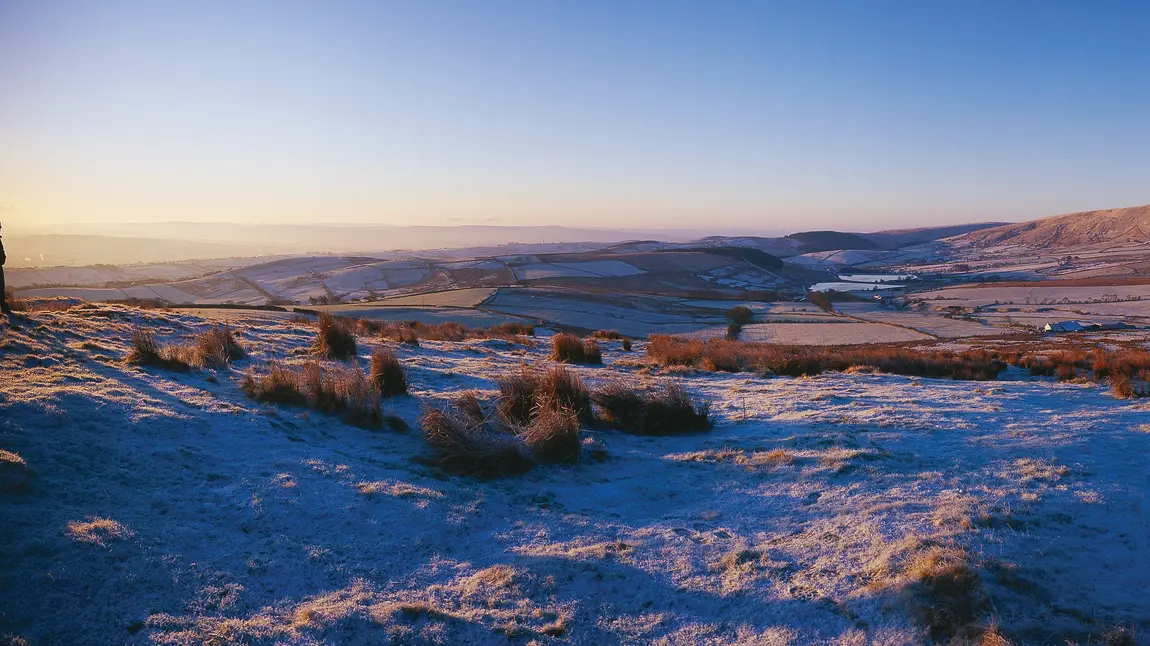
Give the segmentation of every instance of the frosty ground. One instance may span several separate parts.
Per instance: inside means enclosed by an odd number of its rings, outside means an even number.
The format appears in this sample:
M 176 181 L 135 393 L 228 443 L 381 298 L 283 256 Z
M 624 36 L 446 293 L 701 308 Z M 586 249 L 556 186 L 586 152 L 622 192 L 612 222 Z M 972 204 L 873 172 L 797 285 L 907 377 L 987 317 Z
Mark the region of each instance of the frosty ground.
M 181 374 L 124 365 L 131 331 L 138 324 L 176 340 L 211 324 L 210 317 L 103 305 L 15 316 L 0 340 L 0 447 L 8 452 L 7 491 L 0 494 L 0 634 L 32 644 L 422 643 L 929 644 L 911 563 L 940 547 L 966 555 L 987 593 L 977 619 L 1016 643 L 1092 643 L 1119 633 L 1138 641 L 1150 633 L 1150 517 L 1147 510 L 1150 409 L 1135 400 L 1116 400 L 1101 386 L 1033 379 L 1012 371 L 995 383 L 836 373 L 797 379 L 680 371 L 665 373 L 645 362 L 641 341 L 628 353 L 605 341 L 605 366 L 576 368 L 590 386 L 612 378 L 641 382 L 675 380 L 711 404 L 716 428 L 694 436 L 645 438 L 589 428 L 609 457 L 488 482 L 449 475 L 419 458 L 429 455 L 416 423 L 422 406 L 440 406 L 464 390 L 494 391 L 493 376 L 547 362 L 547 347 L 488 340 L 403 346 L 360 336 L 359 363 L 365 366 L 373 346 L 391 345 L 405 363 L 413 391 L 384 405 L 412 427 L 409 432 L 364 430 L 304 409 L 256 404 L 238 388 L 245 370 L 271 359 L 302 360 L 316 331 L 306 323 L 228 314 L 250 356 L 229 369 Z

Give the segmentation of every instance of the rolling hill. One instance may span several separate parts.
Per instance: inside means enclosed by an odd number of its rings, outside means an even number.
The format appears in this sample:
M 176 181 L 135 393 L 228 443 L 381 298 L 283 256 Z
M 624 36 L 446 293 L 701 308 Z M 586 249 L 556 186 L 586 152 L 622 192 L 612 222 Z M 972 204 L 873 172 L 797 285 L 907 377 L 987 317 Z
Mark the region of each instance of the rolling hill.
M 1105 243 L 1150 242 L 1150 205 L 1123 208 L 1089 211 L 1062 215 L 1025 222 L 1004 225 L 967 233 L 952 239 L 951 243 L 956 246 L 986 247 L 1005 244 L 1020 245 L 1035 248 L 1064 248 Z

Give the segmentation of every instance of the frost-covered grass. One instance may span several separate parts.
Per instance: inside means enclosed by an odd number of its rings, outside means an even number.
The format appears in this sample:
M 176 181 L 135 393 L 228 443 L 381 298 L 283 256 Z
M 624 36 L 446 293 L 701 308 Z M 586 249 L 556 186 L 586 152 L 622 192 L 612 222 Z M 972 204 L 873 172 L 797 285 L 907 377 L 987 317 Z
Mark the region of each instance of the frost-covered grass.
M 51 644 L 622 643 L 918 644 L 963 639 L 987 643 L 1135 643 L 1145 638 L 1150 568 L 1145 460 L 1150 448 L 1146 403 L 1115 398 L 1104 385 L 1036 376 L 1013 366 L 994 383 L 831 372 L 808 378 L 777 378 L 665 368 L 605 349 L 603 367 L 567 366 L 593 393 L 616 381 L 657 392 L 672 377 L 692 399 L 709 403 L 714 428 L 703 434 L 648 438 L 580 424 L 600 459 L 538 466 L 520 475 L 488 481 L 450 474 L 436 464 L 423 434 L 361 429 L 313 409 L 254 401 L 240 389 L 247 370 L 260 374 L 274 360 L 293 367 L 310 361 L 314 327 L 228 312 L 248 357 L 212 372 L 140 370 L 125 363 L 133 328 L 152 330 L 160 344 L 177 342 L 209 328 L 212 322 L 190 314 L 104 306 L 26 315 L 0 331 L 0 449 L 24 480 L 19 490 L 0 494 L 0 635 Z M 470 391 L 489 412 L 499 394 L 498 378 L 519 374 L 523 364 L 550 369 L 549 349 L 489 339 L 404 345 L 360 334 L 352 366 L 366 376 L 372 352 L 387 347 L 406 369 L 410 396 L 383 401 L 380 409 L 415 426 L 424 407 L 445 408 Z M 325 370 L 345 364 L 319 360 Z

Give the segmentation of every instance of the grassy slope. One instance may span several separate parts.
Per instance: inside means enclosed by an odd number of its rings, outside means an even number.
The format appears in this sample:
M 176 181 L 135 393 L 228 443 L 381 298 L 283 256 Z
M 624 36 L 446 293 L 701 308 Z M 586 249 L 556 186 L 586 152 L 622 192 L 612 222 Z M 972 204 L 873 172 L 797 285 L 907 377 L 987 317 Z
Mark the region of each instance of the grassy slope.
M 1099 388 L 1028 380 L 980 385 L 868 375 L 762 380 L 740 375 L 683 375 L 689 389 L 710 399 L 720 426 L 706 436 L 646 439 L 598 432 L 612 458 L 606 463 L 536 470 L 517 479 L 484 483 L 449 477 L 410 460 L 424 451 L 419 435 L 364 431 L 312 412 L 262 407 L 244 398 L 236 385 L 243 370 L 178 375 L 123 366 L 130 325 L 143 322 L 169 338 L 203 328 L 204 321 L 189 314 L 147 313 L 111 306 L 21 317 L 0 342 L 0 447 L 19 453 L 35 472 L 29 494 L 0 494 L 0 633 L 20 633 L 32 643 L 374 643 L 388 639 L 420 643 L 505 643 L 509 632 L 545 642 L 616 643 L 657 640 L 690 643 L 918 643 L 924 635 L 907 602 L 904 565 L 934 542 L 967 547 L 976 558 L 1006 631 L 1032 639 L 1060 634 L 1077 639 L 1150 614 L 1144 589 L 1150 569 L 1147 559 L 1144 460 L 1150 442 L 1140 405 L 1113 400 Z M 434 403 L 465 389 L 493 390 L 492 379 L 548 352 L 486 341 L 401 348 L 416 396 L 393 404 L 394 411 L 414 423 L 421 402 Z M 254 363 L 294 355 L 311 341 L 311 329 L 265 318 L 236 319 Z M 609 341 L 606 368 L 576 368 L 593 384 L 607 375 L 643 379 Z M 767 458 L 780 447 L 787 459 Z M 361 342 L 361 363 L 372 346 Z

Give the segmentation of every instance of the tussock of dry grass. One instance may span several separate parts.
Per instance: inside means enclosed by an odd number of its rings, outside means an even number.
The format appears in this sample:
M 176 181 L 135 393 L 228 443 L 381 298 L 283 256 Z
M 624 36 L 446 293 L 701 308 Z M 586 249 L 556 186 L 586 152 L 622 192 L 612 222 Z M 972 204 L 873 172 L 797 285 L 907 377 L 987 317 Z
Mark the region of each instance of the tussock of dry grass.
M 575 463 L 582 452 L 581 419 L 593 419 L 589 393 L 578 375 L 559 365 L 545 371 L 523 367 L 519 372 L 499 379 L 500 396 L 494 405 L 486 404 L 473 392 L 461 393 L 450 409 L 426 411 L 422 420 L 425 436 L 443 468 L 452 472 L 483 477 L 495 477 L 515 474 L 531 468 L 531 458 L 541 463 Z
M 578 462 L 582 446 L 581 430 L 577 414 L 573 409 L 562 406 L 547 406 L 540 408 L 532 420 L 520 433 L 522 440 L 537 461 L 548 463 L 573 463 Z
M 339 319 L 327 313 L 321 313 L 317 325 L 318 329 L 316 338 L 312 346 L 312 353 L 319 357 L 336 360 L 349 360 L 356 356 L 357 350 L 354 330 L 351 322 L 344 319 Z
M 197 365 L 213 367 L 222 367 L 232 362 L 240 360 L 246 357 L 246 351 L 236 340 L 231 329 L 225 325 L 214 325 L 206 331 L 195 336 L 194 343 Z
M 160 367 L 169 370 L 185 372 L 191 370 L 192 364 L 188 361 L 190 353 L 188 346 L 162 345 L 157 341 L 153 333 L 137 327 L 132 334 L 132 348 L 125 360 L 130 364 Z
M 914 614 L 929 631 L 932 639 L 937 643 L 947 643 L 955 639 L 969 641 L 980 638 L 984 632 L 978 622 L 990 608 L 989 601 L 983 582 L 965 551 L 959 549 L 935 546 L 920 553 L 911 561 L 905 573 L 909 580 L 904 592 L 908 604 Z
M 522 442 L 513 434 L 501 432 L 484 421 L 477 422 L 472 417 L 457 410 L 428 409 L 424 413 L 420 422 L 425 438 L 435 455 L 438 466 L 451 473 L 484 478 L 504 477 L 525 472 L 531 468 L 532 462 Z
M 579 375 L 563 366 L 555 366 L 545 371 L 522 366 L 519 372 L 498 378 L 497 383 L 500 390 L 499 411 L 508 422 L 520 425 L 528 425 L 541 409 L 566 408 L 574 411 L 579 421 L 589 424 L 594 422 L 590 394 Z
M 32 473 L 26 461 L 18 454 L 0 448 L 0 493 L 22 493 L 29 489 L 32 477 Z
M 249 396 L 259 401 L 305 406 L 330 414 L 341 414 L 348 423 L 367 428 L 379 428 L 385 420 L 381 410 L 380 393 L 370 378 L 360 369 L 352 367 L 330 366 L 326 368 L 314 361 L 298 366 L 289 366 L 275 362 L 270 363 L 266 372 L 258 376 L 250 372 L 245 377 L 242 387 Z
M 552 350 L 551 359 L 562 363 L 585 364 L 602 364 L 601 348 L 594 339 L 582 339 L 574 335 L 561 333 L 555 335 L 552 339 Z
M 405 370 L 393 352 L 383 349 L 377 349 L 372 353 L 371 374 L 371 379 L 381 394 L 386 397 L 391 397 L 408 394 L 408 384 Z
M 74 540 L 104 547 L 109 541 L 120 540 L 132 537 L 134 533 L 120 523 L 109 518 L 92 517 L 84 521 L 70 521 L 67 526 L 67 535 Z
M 139 328 L 134 329 L 132 335 L 132 348 L 126 360 L 131 364 L 161 367 L 169 370 L 186 372 L 194 368 L 221 368 L 234 361 L 242 359 L 246 356 L 246 352 L 236 340 L 230 328 L 222 325 L 214 325 L 209 329 L 194 336 L 188 344 L 160 344 L 152 332 Z
M 708 403 L 696 403 L 681 385 L 669 384 L 657 390 L 638 390 L 621 382 L 612 382 L 597 390 L 592 396 L 594 403 L 598 406 L 605 421 L 624 432 L 640 435 L 674 435 L 706 431 L 712 426 Z

